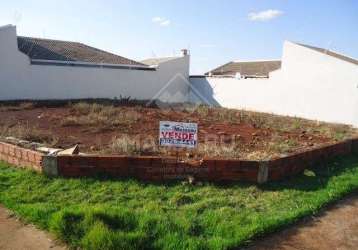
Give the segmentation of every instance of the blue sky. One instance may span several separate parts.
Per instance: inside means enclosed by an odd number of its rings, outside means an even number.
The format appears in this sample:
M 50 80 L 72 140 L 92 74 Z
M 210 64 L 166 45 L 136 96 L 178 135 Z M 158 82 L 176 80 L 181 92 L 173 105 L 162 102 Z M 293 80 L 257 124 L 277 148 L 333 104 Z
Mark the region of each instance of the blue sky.
M 175 0 L 162 1 L 158 0 L 136 0 L 102 1 L 88 0 L 56 1 L 41 0 L 27 1 L 18 0 L 16 1 L 2 1 L 0 11 L 0 25 L 15 24 L 18 28 L 18 34 L 22 35 L 75 41 L 79 41 L 120 55 L 139 60 L 155 56 L 171 56 L 178 53 L 183 48 L 189 48 L 192 56 L 191 74 L 200 74 L 229 61 L 280 58 L 282 53 L 282 45 L 284 40 L 290 40 L 332 49 L 358 59 L 358 1 L 352 0 L 299 0 L 207 0 L 203 1 Z

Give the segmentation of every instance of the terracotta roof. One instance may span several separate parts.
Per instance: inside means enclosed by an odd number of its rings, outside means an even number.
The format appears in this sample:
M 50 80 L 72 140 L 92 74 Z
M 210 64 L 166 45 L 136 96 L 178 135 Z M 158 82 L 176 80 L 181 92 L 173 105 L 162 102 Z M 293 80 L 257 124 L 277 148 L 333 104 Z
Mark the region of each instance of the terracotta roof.
M 147 66 L 143 64 L 123 57 L 92 47 L 86 45 L 81 43 L 75 42 L 64 41 L 45 39 L 18 36 L 18 47 L 21 52 L 27 55 L 32 59 L 62 61 L 70 61 L 92 63 L 119 64 L 145 66 Z
M 321 48 L 308 45 L 304 44 L 296 43 L 297 44 L 314 50 L 325 54 L 331 56 L 332 56 L 341 60 L 352 63 L 358 65 L 358 60 L 349 57 L 335 52 L 331 51 L 330 50 Z
M 277 60 L 273 60 L 269 61 L 259 61 L 237 62 L 230 62 L 215 69 L 205 74 L 208 75 L 210 72 L 212 75 L 227 76 L 234 76 L 237 74 L 235 73 L 240 73 L 242 77 L 268 77 L 270 72 L 274 71 L 281 68 L 281 61 Z

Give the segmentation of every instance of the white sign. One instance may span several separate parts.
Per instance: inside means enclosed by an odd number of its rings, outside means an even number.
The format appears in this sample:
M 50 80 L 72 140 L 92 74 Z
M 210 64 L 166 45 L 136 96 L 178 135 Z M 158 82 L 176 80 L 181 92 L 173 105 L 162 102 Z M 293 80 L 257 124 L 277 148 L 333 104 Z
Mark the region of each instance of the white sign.
M 195 148 L 197 145 L 197 139 L 198 127 L 196 123 L 186 123 L 178 122 L 164 121 L 160 121 L 159 138 L 159 146 L 169 146 L 180 147 Z

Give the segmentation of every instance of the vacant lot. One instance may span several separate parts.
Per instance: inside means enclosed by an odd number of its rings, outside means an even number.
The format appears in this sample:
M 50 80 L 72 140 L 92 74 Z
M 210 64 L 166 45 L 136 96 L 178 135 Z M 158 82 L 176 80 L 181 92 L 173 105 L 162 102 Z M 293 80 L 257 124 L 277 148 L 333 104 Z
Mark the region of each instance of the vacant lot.
M 158 148 L 159 120 L 195 122 L 199 123 L 199 146 L 196 151 L 188 152 L 180 152 L 183 157 L 214 157 L 227 158 L 258 159 L 275 157 L 285 154 L 339 141 L 352 136 L 355 132 L 350 126 L 321 123 L 297 118 L 292 118 L 267 114 L 220 108 L 210 108 L 205 106 L 189 107 L 180 110 L 151 108 L 140 106 L 130 107 L 82 103 L 70 104 L 55 108 L 37 107 L 31 103 L 24 103 L 17 106 L 0 106 L 0 137 L 12 136 L 27 140 L 45 143 L 50 146 L 66 148 L 80 143 L 81 150 L 88 153 L 140 155 L 161 155 L 174 154 L 170 150 Z
M 51 232 L 74 248 L 79 247 L 88 249 L 231 249 L 242 245 L 254 238 L 289 224 L 304 216 L 315 213 L 324 205 L 358 188 L 358 157 L 353 156 L 334 160 L 319 170 L 307 171 L 302 175 L 286 181 L 268 184 L 262 186 L 238 184 L 227 186 L 219 186 L 208 184 L 193 186 L 179 183 L 167 185 L 146 184 L 131 180 L 69 179 L 52 179 L 28 171 L 12 168 L 0 162 L 0 202 L 15 212 L 21 217 Z

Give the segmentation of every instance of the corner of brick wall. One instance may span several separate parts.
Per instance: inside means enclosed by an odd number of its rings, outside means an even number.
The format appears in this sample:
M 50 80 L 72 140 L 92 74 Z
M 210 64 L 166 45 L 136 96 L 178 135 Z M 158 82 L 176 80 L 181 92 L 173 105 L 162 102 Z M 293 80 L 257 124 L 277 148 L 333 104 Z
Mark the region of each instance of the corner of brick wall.
M 354 146 L 352 146 L 356 143 L 356 150 L 358 150 L 358 143 L 351 140 L 347 140 L 342 142 L 331 145 L 325 146 L 308 151 L 303 152 L 299 153 L 273 160 L 269 161 L 268 181 L 272 181 L 281 180 L 287 177 L 296 175 L 304 171 L 306 168 L 324 164 L 327 161 L 331 158 L 339 156 L 343 156 L 347 155 L 352 154 Z
M 36 151 L 31 150 L 27 149 L 14 145 L 2 142 L 0 142 L 0 160 L 1 160 L 8 163 L 18 167 L 31 169 L 36 171 L 38 172 L 42 172 L 42 165 L 43 157 L 44 155 Z

